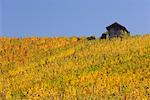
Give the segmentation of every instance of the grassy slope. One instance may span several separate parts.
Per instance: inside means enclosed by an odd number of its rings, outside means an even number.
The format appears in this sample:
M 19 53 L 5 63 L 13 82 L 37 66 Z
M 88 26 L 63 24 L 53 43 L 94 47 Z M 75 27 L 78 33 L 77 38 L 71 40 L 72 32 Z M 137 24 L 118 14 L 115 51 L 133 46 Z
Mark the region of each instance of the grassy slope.
M 30 38 L 0 38 L 0 98 L 16 99 L 23 98 L 30 99 L 28 98 L 41 99 L 68 99 L 72 100 L 77 99 L 123 99 L 149 99 L 150 97 L 150 35 L 146 35 L 144 36 L 134 37 L 130 37 L 122 40 L 118 39 L 108 40 L 98 40 L 100 39 L 89 41 L 84 39 L 78 40 L 75 38 L 38 38 L 34 37 Z

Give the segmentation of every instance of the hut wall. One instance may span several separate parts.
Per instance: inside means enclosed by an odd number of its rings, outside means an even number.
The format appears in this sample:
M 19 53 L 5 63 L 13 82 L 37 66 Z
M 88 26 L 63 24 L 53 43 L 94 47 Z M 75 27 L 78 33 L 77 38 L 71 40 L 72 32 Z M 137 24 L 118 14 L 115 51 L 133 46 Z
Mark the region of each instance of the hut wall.
M 122 33 L 120 29 L 111 28 L 109 31 L 109 38 L 118 37 L 120 37 Z
M 113 28 L 112 27 L 109 31 L 109 38 L 113 38 L 115 34 L 115 29 Z

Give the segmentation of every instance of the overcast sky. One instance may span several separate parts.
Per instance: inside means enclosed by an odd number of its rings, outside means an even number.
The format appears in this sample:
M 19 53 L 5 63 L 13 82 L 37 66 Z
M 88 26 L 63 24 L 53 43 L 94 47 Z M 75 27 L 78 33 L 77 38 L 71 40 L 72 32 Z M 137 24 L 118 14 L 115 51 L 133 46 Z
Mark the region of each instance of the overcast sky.
M 113 23 L 114 22 L 118 22 L 126 27 L 131 33 L 136 34 L 134 33 L 139 34 L 150 33 L 150 0 L 0 0 L 0 27 L 1 32 L 0 36 L 18 36 L 16 37 L 25 36 L 81 36 L 85 35 L 88 36 L 93 35 L 100 36 L 101 34 L 102 33 L 106 31 L 105 27 Z M 2 16 L 2 21 L 1 19 Z

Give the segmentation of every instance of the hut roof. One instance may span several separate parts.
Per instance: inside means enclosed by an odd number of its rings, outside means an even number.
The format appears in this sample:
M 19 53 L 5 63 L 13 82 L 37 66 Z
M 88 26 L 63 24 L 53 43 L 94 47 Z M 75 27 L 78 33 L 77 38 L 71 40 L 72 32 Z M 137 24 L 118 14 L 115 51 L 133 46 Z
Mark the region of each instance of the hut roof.
M 111 25 L 106 27 L 106 28 L 108 31 L 112 28 L 118 27 L 123 30 L 127 32 L 128 34 L 129 32 L 125 27 L 120 24 L 116 22 L 112 24 Z

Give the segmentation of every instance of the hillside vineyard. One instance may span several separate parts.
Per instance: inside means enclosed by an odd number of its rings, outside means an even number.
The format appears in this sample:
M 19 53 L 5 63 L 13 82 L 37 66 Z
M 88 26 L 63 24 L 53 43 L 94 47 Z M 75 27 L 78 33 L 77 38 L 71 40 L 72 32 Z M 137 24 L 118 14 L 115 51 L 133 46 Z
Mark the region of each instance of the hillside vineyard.
M 70 38 L 63 37 L 51 38 L 46 37 L 40 38 L 36 37 L 24 38 L 11 38 L 1 37 L 0 40 L 0 99 L 8 99 L 12 100 L 25 99 L 30 99 L 59 100 L 109 100 L 107 99 L 114 100 L 120 99 L 125 100 L 150 100 L 150 35 L 146 35 L 142 36 L 137 36 L 129 37 L 121 39 L 120 38 L 108 39 L 102 39 L 88 40 L 83 37 L 79 38 L 74 37 Z

